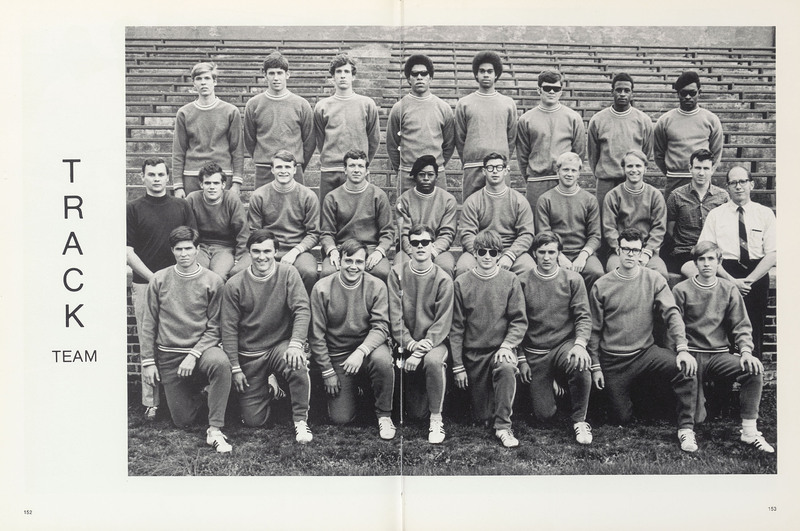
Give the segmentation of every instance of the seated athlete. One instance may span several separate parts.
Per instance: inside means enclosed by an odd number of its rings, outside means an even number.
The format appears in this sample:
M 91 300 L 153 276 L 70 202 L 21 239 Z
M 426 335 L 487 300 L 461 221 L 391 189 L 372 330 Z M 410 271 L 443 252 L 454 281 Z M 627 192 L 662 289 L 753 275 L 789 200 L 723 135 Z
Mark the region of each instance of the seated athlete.
M 222 279 L 226 281 L 233 267 L 247 255 L 246 244 L 249 233 L 244 208 L 239 197 L 233 191 L 225 190 L 226 177 L 218 163 L 211 162 L 204 165 L 199 171 L 198 177 L 201 189 L 188 194 L 186 200 L 190 205 L 195 217 L 200 235 L 198 259 L 198 263 L 218 274 Z
M 224 283 L 219 276 L 197 263 L 199 234 L 195 229 L 180 225 L 169 234 L 169 243 L 177 264 L 157 271 L 149 283 L 145 297 L 145 309 L 140 335 L 143 382 L 152 386 L 162 383 L 173 422 L 179 427 L 186 427 L 197 421 L 205 400 L 208 408 L 208 427 L 205 441 L 218 452 L 227 453 L 233 449 L 220 429 L 224 426 L 225 413 L 231 385 L 231 368 L 224 352 L 219 348 L 220 334 L 220 302 Z M 204 401 L 203 386 L 207 392 Z
M 317 278 L 317 259 L 310 251 L 317 245 L 319 238 L 319 226 L 320 206 L 316 194 L 307 187 L 295 180 L 296 173 L 300 167 L 296 162 L 295 156 L 287 150 L 278 150 L 271 160 L 269 173 L 272 180 L 254 191 L 250 199 L 248 213 L 250 230 L 265 228 L 271 231 L 276 239 L 276 260 L 284 264 L 294 266 L 299 273 L 307 292 L 310 293 Z
M 402 194 L 397 203 L 397 208 L 403 220 L 401 227 L 400 244 L 403 255 L 398 259 L 407 261 L 413 250 L 408 242 L 408 230 L 414 225 L 423 224 L 432 228 L 436 235 L 431 251 L 435 263 L 452 277 L 455 269 L 455 259 L 449 251 L 457 230 L 457 202 L 454 196 L 436 184 L 440 168 L 434 155 L 423 155 L 416 160 L 411 168 L 410 175 L 416 185 Z
M 344 154 L 345 182 L 325 196 L 322 207 L 321 230 L 321 243 L 323 254 L 326 258 L 322 262 L 320 278 L 335 273 L 340 267 L 340 253 L 338 246 L 348 239 L 353 238 L 366 244 L 369 253 L 366 260 L 366 271 L 386 282 L 391 266 L 387 258 L 387 252 L 394 243 L 394 232 L 392 210 L 385 192 L 367 180 L 369 163 L 366 152 L 358 150 L 351 150 Z
M 409 242 L 415 251 L 410 262 L 395 265 L 389 278 L 389 305 L 391 333 L 402 355 L 407 354 L 403 362 L 404 377 L 402 382 L 404 409 L 411 418 L 423 418 L 427 411 L 430 415 L 428 443 L 437 444 L 444 442 L 445 434 L 442 417 L 442 411 L 445 389 L 445 371 L 448 352 L 443 342 L 451 329 L 453 305 L 453 282 L 448 275 L 433 263 L 431 256 L 433 237 L 432 229 L 424 226 L 415 226 L 409 230 Z
M 311 442 L 312 434 L 307 424 L 310 389 L 308 365 L 303 348 L 307 338 L 310 314 L 308 297 L 296 268 L 275 261 L 276 249 L 275 237 L 268 229 L 259 229 L 251 233 L 247 245 L 251 260 L 251 265 L 231 278 L 225 286 L 222 302 L 222 345 L 230 361 L 234 387 L 238 393 L 243 422 L 249 426 L 262 426 L 270 419 L 272 393 L 269 375 L 274 375 L 282 387 L 288 387 L 297 442 L 303 444 Z
M 604 201 L 602 218 L 603 236 L 611 252 L 606 265 L 606 272 L 614 271 L 619 265 L 621 259 L 617 254 L 618 236 L 625 228 L 635 228 L 642 233 L 646 246 L 638 256 L 639 264 L 660 273 L 667 280 L 668 274 L 665 264 L 658 254 L 666 231 L 666 204 L 661 192 L 643 181 L 647 165 L 647 156 L 639 150 L 633 150 L 626 153 L 621 162 L 627 181 L 614 188 L 605 196 Z
M 516 391 L 517 358 L 516 350 L 524 335 L 527 324 L 522 291 L 516 275 L 498 267 L 497 263 L 502 247 L 500 236 L 492 230 L 479 232 L 474 241 L 474 252 L 478 266 L 454 280 L 453 320 L 449 336 L 453 360 L 453 370 L 456 387 L 469 390 L 473 417 L 477 422 L 491 425 L 504 447 L 517 447 L 519 443 L 511 428 L 512 407 Z
M 311 294 L 311 311 L 312 321 L 309 339 L 312 358 L 321 371 L 328 399 L 328 416 L 336 424 L 345 424 L 355 420 L 358 383 L 364 381 L 371 386 L 375 396 L 375 412 L 377 417 L 380 437 L 387 440 L 395 438 L 396 429 L 391 419 L 394 385 L 394 372 L 392 354 L 386 341 L 389 333 L 389 317 L 386 285 L 375 277 L 365 274 L 366 246 L 353 238 L 343 243 L 341 249 L 341 266 L 339 272 L 321 279 L 314 287 Z
M 521 380 L 529 385 L 530 396 L 535 416 L 542 421 L 552 418 L 557 412 L 555 392 L 561 387 L 559 381 L 565 382 L 569 390 L 571 405 L 571 418 L 576 439 L 579 444 L 590 444 L 593 439 L 590 425 L 585 421 L 592 382 L 590 374 L 591 358 L 586 349 L 591 335 L 592 321 L 587 293 L 583 280 L 578 273 L 558 266 L 558 258 L 562 250 L 561 238 L 556 234 L 547 230 L 536 235 L 531 249 L 537 266 L 520 278 L 526 304 L 528 327 L 522 350 L 518 357 Z
M 695 420 L 698 424 L 705 420 L 706 414 L 703 383 L 707 381 L 722 381 L 729 389 L 734 379 L 740 383 L 739 399 L 742 424 L 740 440 L 763 452 L 773 453 L 774 449 L 757 429 L 758 410 L 762 392 L 764 368 L 760 360 L 753 356 L 752 326 L 748 317 L 742 296 L 733 282 L 716 276 L 721 262 L 722 252 L 717 245 L 709 241 L 701 241 L 691 250 L 699 275 L 683 281 L 673 288 L 674 297 L 685 322 L 689 352 L 697 359 L 697 396 Z M 733 337 L 739 355 L 731 354 L 729 337 Z
M 500 236 L 503 243 L 503 251 L 498 262 L 499 267 L 510 270 L 518 275 L 525 273 L 533 267 L 534 261 L 528 253 L 534 234 L 533 214 L 530 205 L 523 195 L 507 186 L 506 180 L 509 170 L 506 157 L 498 153 L 491 153 L 483 158 L 483 172 L 485 179 L 485 187 L 468 197 L 464 202 L 459 223 L 461 233 L 462 253 L 456 265 L 456 276 L 472 269 L 478 264 L 474 256 L 474 239 L 479 231 L 490 229 L 495 230 Z
M 684 325 L 672 294 L 664 277 L 652 270 L 641 266 L 638 258 L 644 248 L 644 236 L 636 228 L 627 228 L 620 233 L 616 245 L 620 265 L 596 281 L 589 296 L 593 320 L 589 351 L 592 358 L 592 381 L 598 389 L 606 389 L 609 403 L 609 414 L 614 422 L 626 423 L 631 420 L 633 411 L 630 390 L 633 384 L 644 377 L 669 381 L 677 400 L 678 433 L 681 449 L 686 452 L 695 452 L 698 448 L 694 432 L 697 362 L 688 350 Z M 678 353 L 655 345 L 653 334 L 654 311 L 659 312 L 666 326 L 669 339 Z

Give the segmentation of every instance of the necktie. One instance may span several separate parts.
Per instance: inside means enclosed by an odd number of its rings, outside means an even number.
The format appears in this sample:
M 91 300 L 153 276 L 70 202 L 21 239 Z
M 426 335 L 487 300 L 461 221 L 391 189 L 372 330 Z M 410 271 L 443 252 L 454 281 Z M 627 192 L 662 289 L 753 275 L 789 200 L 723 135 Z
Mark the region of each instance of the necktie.
M 739 245 L 740 253 L 740 257 L 739 262 L 745 265 L 749 263 L 750 258 L 749 255 L 747 231 L 744 220 L 744 211 L 741 206 L 737 208 L 738 214 Z

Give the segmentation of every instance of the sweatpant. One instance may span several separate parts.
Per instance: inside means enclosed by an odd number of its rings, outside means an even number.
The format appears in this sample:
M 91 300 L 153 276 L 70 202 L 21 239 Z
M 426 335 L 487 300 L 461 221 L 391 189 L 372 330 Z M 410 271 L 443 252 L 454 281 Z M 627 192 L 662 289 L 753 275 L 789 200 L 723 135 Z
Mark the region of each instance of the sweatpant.
M 764 330 L 764 323 L 768 308 L 769 286 L 769 274 L 765 274 L 762 278 L 752 284 L 750 292 L 744 297 L 745 307 L 753 328 L 754 356 L 760 359 L 762 358 L 762 354 Z M 742 265 L 736 260 L 726 260 L 722 260 L 722 266 L 729 274 L 735 278 L 744 278 L 756 267 L 760 260 L 750 260 L 746 267 Z
M 497 348 L 482 349 L 463 349 L 463 361 L 468 379 L 468 388 L 472 409 L 473 419 L 477 422 L 482 423 L 492 419 L 494 430 L 510 429 L 512 425 L 511 420 L 513 402 L 516 394 L 516 376 L 518 372 L 516 364 L 505 361 L 495 363 L 494 358 Z
M 198 243 L 198 247 L 197 262 L 202 266 L 212 271 L 220 276 L 223 280 L 227 280 L 234 265 L 235 257 L 235 251 L 233 247 L 217 244 Z
M 274 176 L 272 172 L 272 168 L 271 164 L 256 164 L 255 169 L 255 190 L 266 184 L 274 180 Z M 301 164 L 296 164 L 296 171 L 294 176 L 294 180 L 301 184 L 304 184 L 304 172 Z
M 600 360 L 605 382 L 605 388 L 608 398 L 610 416 L 617 422 L 624 424 L 632 419 L 633 409 L 630 394 L 631 386 L 641 378 L 656 378 L 669 381 L 677 401 L 678 429 L 693 429 L 695 416 L 697 385 L 697 378 L 687 376 L 676 365 L 676 354 L 672 351 L 654 345 L 634 355 L 626 356 L 610 355 L 600 350 Z
M 386 283 L 391 270 L 391 265 L 386 257 L 384 257 L 371 269 L 365 271 Z M 327 256 L 322 259 L 320 274 L 320 278 L 336 273 L 337 269 L 331 264 L 329 259 Z M 378 247 L 374 245 L 367 245 L 367 257 Z
M 558 183 L 558 175 L 554 175 L 542 180 L 533 180 L 529 177 L 526 184 L 526 197 L 531 206 L 532 212 L 535 213 L 539 197 L 549 190 L 555 187 Z
M 535 263 L 531 255 L 526 252 L 518 256 L 510 268 L 510 271 L 519 276 L 523 275 L 535 267 Z M 456 277 L 472 269 L 477 266 L 477 261 L 472 253 L 463 252 L 459 258 L 455 270 L 455 275 Z
M 182 378 L 178 374 L 178 368 L 188 354 L 182 353 L 166 352 L 156 348 L 156 362 L 165 392 L 167 402 L 174 424 L 182 428 L 196 423 L 204 402 L 201 391 L 206 383 L 208 415 L 208 426 L 220 428 L 224 426 L 225 413 L 231 388 L 231 367 L 227 356 L 220 347 L 211 347 L 202 353 L 191 376 Z
M 268 377 L 273 373 L 282 389 L 288 388 L 289 397 L 291 401 L 293 421 L 307 420 L 310 396 L 310 382 L 307 362 L 302 368 L 293 370 L 289 366 L 284 354 L 289 345 L 289 341 L 283 341 L 267 350 L 266 354 L 256 357 L 250 357 L 239 355 L 239 363 L 249 385 L 239 396 L 239 400 L 242 417 L 245 424 L 252 427 L 263 426 L 269 418 L 271 410 L 271 399 L 269 391 Z
M 602 264 L 596 254 L 592 254 L 587 259 L 584 268 L 580 273 L 584 281 L 588 293 L 596 280 L 605 274 Z M 580 252 L 569 255 L 565 253 L 568 258 L 573 261 L 577 258 L 580 253 Z
M 320 177 L 319 192 L 320 206 L 324 205 L 324 199 L 327 194 L 341 185 L 345 182 L 346 178 L 344 170 L 340 171 L 320 171 Z
M 346 424 L 355 420 L 357 408 L 357 391 L 359 383 L 367 383 L 371 386 L 375 399 L 375 413 L 378 418 L 391 416 L 393 402 L 394 380 L 393 360 L 389 347 L 385 343 L 380 345 L 365 358 L 359 371 L 356 375 L 347 375 L 341 365 L 351 353 L 346 353 L 341 355 L 331 356 L 333 368 L 338 378 L 340 387 L 338 395 L 334 397 L 327 395 L 327 406 L 329 419 L 335 424 Z
M 531 370 L 531 381 L 529 385 L 532 408 L 537 419 L 544 420 L 552 418 L 557 413 L 557 407 L 555 393 L 553 389 L 553 381 L 559 379 L 566 379 L 570 394 L 571 408 L 570 417 L 573 423 L 583 422 L 586 418 L 591 387 L 591 373 L 588 369 L 583 371 L 574 370 L 570 373 L 567 372 L 569 364 L 569 351 L 574 347 L 574 340 L 570 339 L 551 349 L 545 354 L 535 354 L 525 349 L 526 360 Z
M 135 319 L 137 327 L 137 332 L 140 333 L 145 311 L 145 295 L 148 284 L 131 283 L 131 293 Z M 155 386 L 145 383 L 143 379 L 141 381 L 142 405 L 149 407 L 158 407 L 160 404 L 160 395 L 158 389 L 158 382 Z
M 418 419 L 425 418 L 428 414 L 441 414 L 442 410 L 445 391 L 445 372 L 448 353 L 447 348 L 441 343 L 429 351 L 422 359 L 415 371 L 410 372 L 402 371 L 402 390 L 403 408 L 410 418 Z
M 696 424 L 702 422 L 706 419 L 705 398 L 702 384 L 707 381 L 722 381 L 729 385 L 734 379 L 741 384 L 739 393 L 740 415 L 742 419 L 757 419 L 763 386 L 763 374 L 754 375 L 742 370 L 739 356 L 728 354 L 693 353 L 698 363 L 697 382 L 697 395 L 695 419 Z
M 620 184 L 624 183 L 626 179 L 624 178 L 596 179 L 596 187 L 595 196 L 598 202 L 600 219 L 602 225 L 602 218 L 604 199 L 607 193 Z

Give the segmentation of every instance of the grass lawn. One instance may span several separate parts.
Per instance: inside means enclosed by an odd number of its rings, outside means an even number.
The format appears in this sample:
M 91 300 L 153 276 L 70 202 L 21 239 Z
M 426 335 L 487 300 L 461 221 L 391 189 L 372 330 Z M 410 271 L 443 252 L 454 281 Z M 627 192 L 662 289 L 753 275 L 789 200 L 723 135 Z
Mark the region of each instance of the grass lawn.
M 308 445 L 297 445 L 289 418 L 265 428 L 248 428 L 237 423 L 233 411 L 224 431 L 233 447 L 231 454 L 218 454 L 205 444 L 204 427 L 182 430 L 173 426 L 164 409 L 154 423 L 143 420 L 138 394 L 129 392 L 128 431 L 129 476 L 174 476 L 191 475 L 214 476 L 309 475 L 572 475 L 595 474 L 776 474 L 777 454 L 763 454 L 738 442 L 739 425 L 736 395 L 720 416 L 696 428 L 699 450 L 695 455 L 680 452 L 673 421 L 664 414 L 621 427 L 605 423 L 602 408 L 591 407 L 589 420 L 593 427 L 594 442 L 586 447 L 575 443 L 568 418 L 559 412 L 559 418 L 548 424 L 533 422 L 523 403 L 515 409 L 514 430 L 521 443 L 518 449 L 504 449 L 488 429 L 472 425 L 464 413 L 444 418 L 447 437 L 442 445 L 427 444 L 427 422 L 412 422 L 400 427 L 394 441 L 379 440 L 377 426 L 366 410 L 354 426 L 339 427 L 328 424 L 318 414 L 309 420 L 315 439 Z M 764 391 L 759 427 L 768 441 L 775 445 L 777 408 L 775 389 Z M 460 400 L 457 389 L 447 400 Z

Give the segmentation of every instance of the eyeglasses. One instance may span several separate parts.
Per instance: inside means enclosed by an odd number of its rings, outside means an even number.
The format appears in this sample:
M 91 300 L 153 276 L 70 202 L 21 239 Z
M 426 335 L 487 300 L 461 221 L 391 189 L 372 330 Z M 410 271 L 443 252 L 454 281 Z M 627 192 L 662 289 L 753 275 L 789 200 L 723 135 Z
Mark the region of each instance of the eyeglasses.
M 409 242 L 412 247 L 425 247 L 431 244 L 432 239 L 410 239 Z
M 426 77 L 430 74 L 429 73 L 426 69 L 425 71 L 414 71 L 410 72 L 410 76 L 408 77 Z
M 696 90 L 680 90 L 679 93 L 681 97 L 688 97 L 686 96 L 692 97 L 696 96 L 699 92 Z
M 637 255 L 641 253 L 642 252 L 642 248 L 641 248 L 619 247 L 620 251 L 627 254 L 632 255 Z
M 504 164 L 499 164 L 497 165 L 488 165 L 484 166 L 484 169 L 489 172 L 499 172 L 505 169 L 506 165 Z
M 434 178 L 438 175 L 434 172 L 420 172 L 417 174 L 417 178 L 418 177 Z
M 752 179 L 742 179 L 744 180 L 740 180 L 728 181 L 727 186 L 736 188 L 740 186 L 743 187 L 748 183 L 752 181 Z
M 555 86 L 550 85 L 546 86 L 542 86 L 540 87 L 543 92 L 548 92 L 557 93 L 561 91 L 562 90 L 562 86 Z
M 496 257 L 499 253 L 500 252 L 496 249 L 485 249 L 481 248 L 476 250 L 478 256 L 484 256 L 488 253 L 490 257 Z

